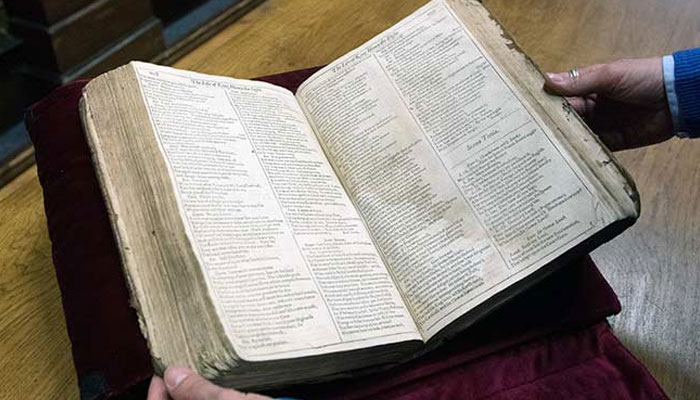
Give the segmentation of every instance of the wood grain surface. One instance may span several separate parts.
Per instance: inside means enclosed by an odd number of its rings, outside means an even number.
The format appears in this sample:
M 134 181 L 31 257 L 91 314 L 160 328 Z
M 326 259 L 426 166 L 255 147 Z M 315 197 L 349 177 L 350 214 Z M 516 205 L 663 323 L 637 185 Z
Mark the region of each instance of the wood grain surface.
M 51 259 L 51 250 L 47 230 L 42 197 L 36 174 L 36 168 L 32 167 L 0 190 L 0 399 L 6 400 L 35 399 L 78 399 L 78 389 L 59 291 Z
M 619 336 L 650 369 L 673 399 L 700 399 L 700 293 L 700 169 L 700 141 L 673 140 L 659 146 L 618 153 L 618 157 L 635 178 L 643 200 L 642 218 L 632 229 L 595 252 L 594 257 L 619 294 L 624 311 L 612 321 Z M 41 192 L 34 167 L 0 190 L 0 399 L 77 399 L 78 390 L 57 286 L 52 266 Z M 572 67 L 618 58 L 666 54 L 676 49 L 700 46 L 700 4 L 693 0 L 484 0 L 486 4 L 528 54 L 545 70 L 566 70 Z M 269 0 L 179 61 L 175 66 L 204 72 L 245 78 L 326 64 L 372 37 L 416 9 L 425 0 L 365 0 L 324 2 L 315 0 Z

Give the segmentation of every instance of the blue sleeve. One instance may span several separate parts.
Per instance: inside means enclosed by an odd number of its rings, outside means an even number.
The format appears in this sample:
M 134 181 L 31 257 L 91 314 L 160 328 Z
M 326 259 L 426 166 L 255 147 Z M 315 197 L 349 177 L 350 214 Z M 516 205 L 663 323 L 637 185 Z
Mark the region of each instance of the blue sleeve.
M 700 48 L 696 49 L 677 52 L 671 57 L 664 57 L 664 71 L 666 90 L 675 130 L 679 136 L 700 137 Z

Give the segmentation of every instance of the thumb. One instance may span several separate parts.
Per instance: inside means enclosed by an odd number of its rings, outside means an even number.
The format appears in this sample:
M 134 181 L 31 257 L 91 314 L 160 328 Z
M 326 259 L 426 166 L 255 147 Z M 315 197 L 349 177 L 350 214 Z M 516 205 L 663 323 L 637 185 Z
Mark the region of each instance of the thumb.
M 269 400 L 269 398 L 252 394 L 246 394 L 230 389 L 225 389 L 213 384 L 191 370 L 183 367 L 169 367 L 163 375 L 168 393 L 173 400 Z
M 554 73 L 550 73 L 546 74 L 545 85 L 545 89 L 554 94 L 565 96 L 584 96 L 595 93 L 607 94 L 613 91 L 620 78 L 621 69 L 614 68 L 613 64 L 597 64 L 578 69 L 578 76 L 574 77 L 570 72 Z

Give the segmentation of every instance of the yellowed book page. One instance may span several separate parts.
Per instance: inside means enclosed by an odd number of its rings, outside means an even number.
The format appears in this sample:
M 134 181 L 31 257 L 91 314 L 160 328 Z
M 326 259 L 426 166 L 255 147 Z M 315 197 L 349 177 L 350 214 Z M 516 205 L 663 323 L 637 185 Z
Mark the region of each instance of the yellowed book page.
M 533 110 L 519 98 L 512 84 L 443 1 L 433 1 L 384 33 L 315 74 L 302 85 L 297 96 L 347 190 L 366 221 L 404 295 L 424 337 L 429 338 L 452 321 L 490 297 L 523 278 L 615 220 L 614 215 L 599 198 L 591 184 Z
M 246 360 L 257 361 L 298 357 L 410 340 L 421 340 L 416 327 L 360 218 L 334 173 L 291 92 L 265 83 L 210 76 L 141 63 L 133 63 L 161 151 L 169 168 L 180 211 L 218 313 L 237 354 Z

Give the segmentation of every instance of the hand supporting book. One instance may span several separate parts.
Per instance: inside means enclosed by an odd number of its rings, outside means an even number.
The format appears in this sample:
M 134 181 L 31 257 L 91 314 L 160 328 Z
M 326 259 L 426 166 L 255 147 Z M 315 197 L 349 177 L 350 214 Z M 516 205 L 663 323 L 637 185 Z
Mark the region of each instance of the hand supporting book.
M 205 380 L 205 379 L 189 369 L 180 367 L 171 367 L 166 372 L 163 378 L 155 376 L 153 377 L 148 390 L 147 400 L 273 400 L 268 397 L 250 393 L 244 393 L 229 389 L 219 387 Z
M 673 124 L 665 89 L 661 58 L 621 60 L 605 64 L 597 64 L 578 69 L 578 76 L 574 77 L 568 73 L 547 73 L 546 88 L 553 93 L 567 97 L 570 104 L 611 149 L 618 150 L 644 146 L 665 141 L 673 136 Z

